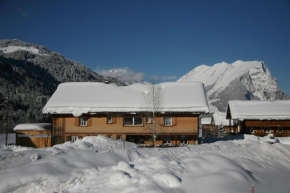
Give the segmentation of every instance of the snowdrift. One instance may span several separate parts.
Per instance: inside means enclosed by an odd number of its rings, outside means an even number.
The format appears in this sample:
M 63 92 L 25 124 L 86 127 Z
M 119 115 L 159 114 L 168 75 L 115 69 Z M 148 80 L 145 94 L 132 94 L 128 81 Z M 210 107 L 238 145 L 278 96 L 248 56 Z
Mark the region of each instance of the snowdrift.
M 135 144 L 126 142 L 124 147 L 123 142 L 101 136 L 93 137 L 86 137 L 73 143 L 69 142 L 49 148 L 37 149 L 13 146 L 6 148 L 2 146 L 0 150 L 0 192 L 28 192 L 32 193 L 53 192 L 117 192 L 192 192 L 192 191 L 209 193 L 214 192 L 250 192 L 251 185 L 254 184 L 256 192 L 289 192 L 288 178 L 290 171 L 290 146 L 288 145 L 290 138 L 279 139 L 280 143 L 270 144 L 261 139 L 247 135 L 242 139 L 235 139 L 227 141 L 221 141 L 209 144 L 195 145 L 185 147 L 157 149 L 151 148 L 138 148 Z M 278 179 L 277 185 L 272 182 Z

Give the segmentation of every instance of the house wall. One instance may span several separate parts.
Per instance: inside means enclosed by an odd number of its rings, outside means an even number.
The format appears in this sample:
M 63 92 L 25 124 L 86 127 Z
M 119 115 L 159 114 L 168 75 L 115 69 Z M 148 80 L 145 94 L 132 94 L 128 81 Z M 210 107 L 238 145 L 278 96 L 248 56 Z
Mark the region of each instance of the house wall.
M 269 134 L 270 133 L 274 134 L 277 137 L 289 137 L 290 135 L 290 121 L 288 120 L 269 120 L 265 121 L 261 120 L 245 120 L 239 124 L 242 125 L 242 126 L 244 133 L 251 134 L 258 136 L 264 136 Z
M 79 136 L 79 138 L 86 136 L 99 135 L 99 134 L 112 137 L 112 138 L 117 139 L 120 135 L 123 140 L 128 140 L 128 136 L 146 136 L 146 138 L 151 135 L 150 131 L 146 127 L 146 120 L 145 116 L 139 115 L 135 116 L 143 116 L 143 126 L 124 126 L 124 116 L 128 117 L 133 116 L 124 114 L 122 115 L 112 115 L 113 119 L 113 123 L 108 125 L 107 120 L 107 115 L 83 115 L 88 117 L 88 126 L 78 126 L 79 118 L 74 117 L 70 115 L 53 115 L 53 139 L 53 144 L 63 143 L 70 140 L 70 136 Z M 177 114 L 173 115 L 167 115 L 173 117 L 173 126 L 162 126 L 162 131 L 160 135 L 160 139 L 156 142 L 162 144 L 163 142 L 162 136 L 169 135 L 171 136 L 172 143 L 181 144 L 180 135 L 188 135 L 188 144 L 197 144 L 198 139 L 198 115 L 189 114 L 187 115 L 180 115 Z M 159 117 L 159 121 L 163 122 L 164 117 Z M 144 143 L 152 143 L 147 138 Z
M 40 148 L 51 147 L 51 131 L 47 130 L 43 131 L 39 131 L 28 130 L 24 131 L 16 131 L 16 145 L 28 147 Z

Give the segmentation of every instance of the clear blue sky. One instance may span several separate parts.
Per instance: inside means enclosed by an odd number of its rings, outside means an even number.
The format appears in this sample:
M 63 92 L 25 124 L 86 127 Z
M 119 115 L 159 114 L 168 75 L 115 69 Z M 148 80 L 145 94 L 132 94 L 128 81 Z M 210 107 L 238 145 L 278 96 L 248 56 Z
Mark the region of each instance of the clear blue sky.
M 204 64 L 211 65 L 223 61 L 231 63 L 237 60 L 261 60 L 266 62 L 271 71 L 273 76 L 278 78 L 278 84 L 286 93 L 290 94 L 290 0 L 214 0 L 210 1 L 206 0 L 198 1 L 166 0 L 162 1 L 154 0 L 120 0 L 112 1 L 108 0 L 94 1 L 52 0 L 48 1 L 28 0 L 22 1 L 10 0 L 0 1 L 0 39 L 17 39 L 43 45 L 54 51 L 61 53 L 70 59 L 81 62 L 93 70 L 97 68 L 106 69 L 126 66 L 136 72 L 144 72 L 147 78 L 155 74 L 161 76 L 173 76 L 180 77 L 199 65 Z

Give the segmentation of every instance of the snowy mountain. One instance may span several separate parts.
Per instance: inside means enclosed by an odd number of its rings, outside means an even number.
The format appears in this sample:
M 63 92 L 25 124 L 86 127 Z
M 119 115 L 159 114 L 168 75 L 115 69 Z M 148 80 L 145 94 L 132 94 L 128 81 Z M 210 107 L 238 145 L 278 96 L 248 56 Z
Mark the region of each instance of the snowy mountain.
M 101 75 L 105 77 L 113 77 L 123 82 L 124 82 L 125 85 L 130 85 L 136 83 L 147 83 L 143 81 L 144 73 L 139 72 L 135 72 L 130 69 L 127 67 L 121 67 L 119 68 L 115 68 L 107 70 L 105 69 L 96 69 L 96 72 Z
M 13 128 L 14 125 L 19 123 L 47 121 L 47 117 L 43 117 L 41 111 L 46 102 L 56 89 L 57 85 L 62 82 L 103 82 L 107 80 L 110 82 L 115 82 L 118 84 L 124 84 L 113 78 L 106 78 L 92 71 L 80 63 L 67 59 L 62 55 L 49 50 L 43 46 L 24 42 L 17 40 L 0 40 L 0 129 L 5 128 L 7 124 L 9 129 Z M 8 101 L 8 103 L 3 102 Z
M 284 100 L 290 98 L 284 94 L 278 86 L 276 78 L 272 77 L 270 72 L 268 68 L 264 62 L 258 61 L 250 61 L 244 62 L 239 60 L 231 64 L 229 64 L 224 62 L 216 64 L 212 66 L 202 65 L 195 68 L 191 71 L 179 79 L 178 81 L 199 81 L 204 83 L 207 92 L 207 96 L 210 104 L 217 107 L 221 111 L 225 111 L 229 100 Z

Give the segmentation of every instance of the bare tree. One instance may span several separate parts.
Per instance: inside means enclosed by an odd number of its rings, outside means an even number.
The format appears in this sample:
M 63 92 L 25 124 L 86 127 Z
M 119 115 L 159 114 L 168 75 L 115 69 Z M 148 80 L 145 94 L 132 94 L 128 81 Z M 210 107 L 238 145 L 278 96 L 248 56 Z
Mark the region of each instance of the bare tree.
M 157 136 L 162 132 L 163 126 L 162 128 L 163 120 L 159 118 L 161 117 L 157 117 L 161 110 L 163 102 L 163 95 L 161 87 L 156 84 L 153 82 L 149 87 L 148 93 L 143 94 L 144 111 L 147 117 L 146 116 L 146 120 L 145 129 L 146 129 L 150 131 L 152 135 L 152 139 L 154 147 L 156 148 L 156 142 Z

